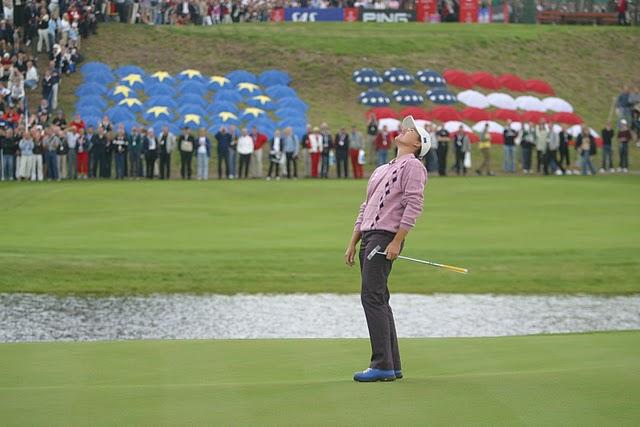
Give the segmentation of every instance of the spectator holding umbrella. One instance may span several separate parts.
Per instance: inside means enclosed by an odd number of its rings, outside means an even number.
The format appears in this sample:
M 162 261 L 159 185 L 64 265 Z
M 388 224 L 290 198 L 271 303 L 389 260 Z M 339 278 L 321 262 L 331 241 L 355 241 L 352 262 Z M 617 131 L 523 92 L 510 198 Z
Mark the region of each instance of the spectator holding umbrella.
M 476 171 L 477 175 L 481 175 L 484 169 L 487 176 L 492 176 L 493 174 L 490 169 L 490 160 L 491 138 L 489 131 L 489 124 L 485 122 L 484 128 L 480 134 L 479 148 L 483 158 L 482 164 L 480 166 Z
M 537 154 L 537 173 L 546 170 L 545 162 L 549 133 L 547 129 L 546 125 L 542 119 L 538 125 L 536 129 L 536 139 L 535 139 Z
M 312 132 L 309 136 L 309 152 L 311 160 L 311 178 L 318 178 L 318 172 L 322 154 L 323 148 L 323 137 L 320 133 L 320 130 L 317 126 L 313 128 Z
M 328 178 L 329 172 L 329 160 L 331 152 L 334 149 L 333 140 L 326 123 L 322 123 L 321 126 L 322 146 L 321 163 L 321 178 Z
M 176 141 L 174 134 L 170 132 L 168 126 L 164 125 L 162 129 L 162 132 L 158 140 L 159 148 L 160 177 L 160 179 L 170 179 L 171 154 L 175 147 Z
M 360 156 L 360 151 L 364 149 L 364 138 L 361 132 L 357 129 L 355 125 L 352 125 L 351 131 L 349 135 L 349 156 L 350 156 L 354 179 L 358 179 L 363 177 L 363 169 L 362 165 L 359 160 Z
M 504 157 L 503 168 L 505 172 L 510 173 L 515 173 L 515 141 L 517 133 L 512 127 L 512 120 L 507 120 L 506 126 L 503 132 L 504 144 L 503 142 Z
M 375 140 L 375 144 L 377 155 L 377 167 L 387 163 L 388 152 L 392 144 L 392 136 L 388 129 L 386 125 L 384 125 L 377 135 Z
M 222 179 L 223 176 L 229 178 L 230 176 L 229 162 L 230 148 L 232 139 L 231 134 L 227 132 L 226 126 L 221 126 L 219 130 L 215 135 L 217 143 L 217 164 L 218 178 Z M 223 162 L 225 167 L 225 171 L 224 176 L 222 173 L 222 166 Z
M 470 152 L 470 142 L 468 137 L 465 133 L 462 125 L 460 125 L 457 132 L 454 135 L 453 139 L 453 143 L 455 151 L 455 161 L 454 168 L 458 176 L 461 172 L 466 176 L 467 169 L 464 163 L 465 152 Z
M 534 124 L 531 122 L 527 124 L 523 124 L 520 135 L 522 154 L 523 159 L 522 160 L 523 165 L 522 165 L 524 174 L 531 174 L 532 157 L 532 153 L 535 146 L 535 139 L 536 137 Z
M 615 133 L 612 127 L 611 122 L 607 122 L 606 127 L 602 129 L 601 133 L 603 142 L 602 151 L 602 162 L 601 164 L 600 173 L 603 173 L 607 170 L 614 172 L 612 160 L 612 156 L 613 152 L 612 147 L 613 138 Z
M 178 149 L 180 153 L 181 161 L 181 175 L 182 179 L 191 179 L 192 171 L 192 162 L 193 152 L 195 148 L 195 139 L 191 134 L 188 126 L 185 125 L 183 128 L 183 132 L 178 138 Z
M 620 158 L 620 162 L 618 170 L 626 173 L 628 172 L 628 146 L 631 140 L 632 136 L 627 124 L 627 120 L 622 120 L 620 124 L 620 129 L 618 132 L 618 137 Z
M 450 141 L 450 134 L 443 125 L 437 132 L 437 146 L 438 166 L 438 170 L 439 176 L 446 176 L 447 168 L 447 163 L 448 145 Z
M 239 163 L 238 178 L 248 178 L 249 167 L 254 146 L 253 140 L 249 134 L 247 129 L 243 128 L 241 132 L 241 136 L 238 138 L 237 149 L 239 157 Z M 243 175 L 243 168 L 244 170 L 244 177 Z
M 578 135 L 576 143 L 578 147 L 580 153 L 582 169 L 582 175 L 595 175 L 596 171 L 591 162 L 591 156 L 596 154 L 596 147 L 595 140 L 589 131 L 588 127 L 583 125 L 581 134 Z
M 342 171 L 344 171 L 344 179 L 348 178 L 348 164 L 350 141 L 349 136 L 344 127 L 336 134 L 334 141 L 335 141 L 336 152 L 337 174 L 338 178 L 342 178 Z
M 270 149 L 269 156 L 270 164 L 268 173 L 267 180 L 272 180 L 272 173 L 275 172 L 276 181 L 280 179 L 280 175 L 279 173 L 283 147 L 283 140 L 280 129 L 276 129 L 274 133 L 274 137 L 270 140 Z
M 196 148 L 197 162 L 197 180 L 208 180 L 209 172 L 209 162 L 211 150 L 211 145 L 204 128 L 199 129 L 199 135 L 196 142 L 197 150 Z
M 293 165 L 293 177 L 297 178 L 297 162 L 300 144 L 298 139 L 296 135 L 292 131 L 291 127 L 285 128 L 283 143 L 283 147 L 286 158 L 287 178 L 291 179 L 292 177 L 291 171 Z

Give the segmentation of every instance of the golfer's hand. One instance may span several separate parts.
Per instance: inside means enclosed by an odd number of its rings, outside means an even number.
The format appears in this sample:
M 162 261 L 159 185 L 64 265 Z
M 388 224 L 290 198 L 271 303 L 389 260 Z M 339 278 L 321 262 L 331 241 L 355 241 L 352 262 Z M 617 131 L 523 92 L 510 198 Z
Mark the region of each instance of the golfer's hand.
M 344 254 L 345 262 L 348 266 L 353 266 L 355 263 L 354 259 L 355 257 L 356 249 L 354 245 L 349 245 Z
M 395 243 L 397 242 L 393 241 L 385 248 L 386 255 L 387 253 L 386 258 L 393 261 L 393 260 L 397 259 L 398 256 L 400 251 L 400 247 L 401 247 L 400 243 Z

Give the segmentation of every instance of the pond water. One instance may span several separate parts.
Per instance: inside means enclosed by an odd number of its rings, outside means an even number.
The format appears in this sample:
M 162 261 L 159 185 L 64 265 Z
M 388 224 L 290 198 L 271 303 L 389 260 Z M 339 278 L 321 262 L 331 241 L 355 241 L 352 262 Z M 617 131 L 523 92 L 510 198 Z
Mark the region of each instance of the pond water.
M 369 337 L 358 295 L 312 294 L 250 295 L 166 295 L 103 297 L 56 296 L 32 294 L 0 294 L 0 342 L 144 339 L 226 339 L 265 338 L 338 338 Z M 640 329 L 640 295 L 607 297 L 590 295 L 542 296 L 438 294 L 432 295 L 396 294 L 391 296 L 399 337 L 466 337 Z

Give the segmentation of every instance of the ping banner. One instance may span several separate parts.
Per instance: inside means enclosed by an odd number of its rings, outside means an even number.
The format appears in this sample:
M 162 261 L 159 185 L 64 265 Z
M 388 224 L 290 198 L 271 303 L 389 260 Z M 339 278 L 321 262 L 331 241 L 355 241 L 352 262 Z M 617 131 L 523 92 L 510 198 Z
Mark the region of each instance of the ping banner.
M 373 22 L 384 23 L 389 22 L 393 23 L 404 22 L 412 22 L 416 20 L 415 11 L 411 10 L 393 9 L 361 9 L 360 14 L 360 20 L 363 22 Z

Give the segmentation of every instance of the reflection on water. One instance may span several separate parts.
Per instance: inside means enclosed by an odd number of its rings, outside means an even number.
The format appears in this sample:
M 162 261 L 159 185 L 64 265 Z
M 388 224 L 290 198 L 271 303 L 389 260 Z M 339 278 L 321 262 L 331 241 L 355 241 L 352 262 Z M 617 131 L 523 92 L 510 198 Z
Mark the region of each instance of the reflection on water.
M 310 338 L 367 337 L 367 330 L 358 295 L 310 294 L 272 295 L 164 295 L 113 297 L 60 297 L 30 294 L 0 294 L 0 342 L 68 340 L 258 338 Z M 586 295 L 568 296 L 460 295 L 452 294 L 422 295 L 397 294 L 392 296 L 391 304 L 394 310 L 399 336 L 406 337 L 493 336 L 610 330 L 640 329 L 640 295 L 608 297 Z

